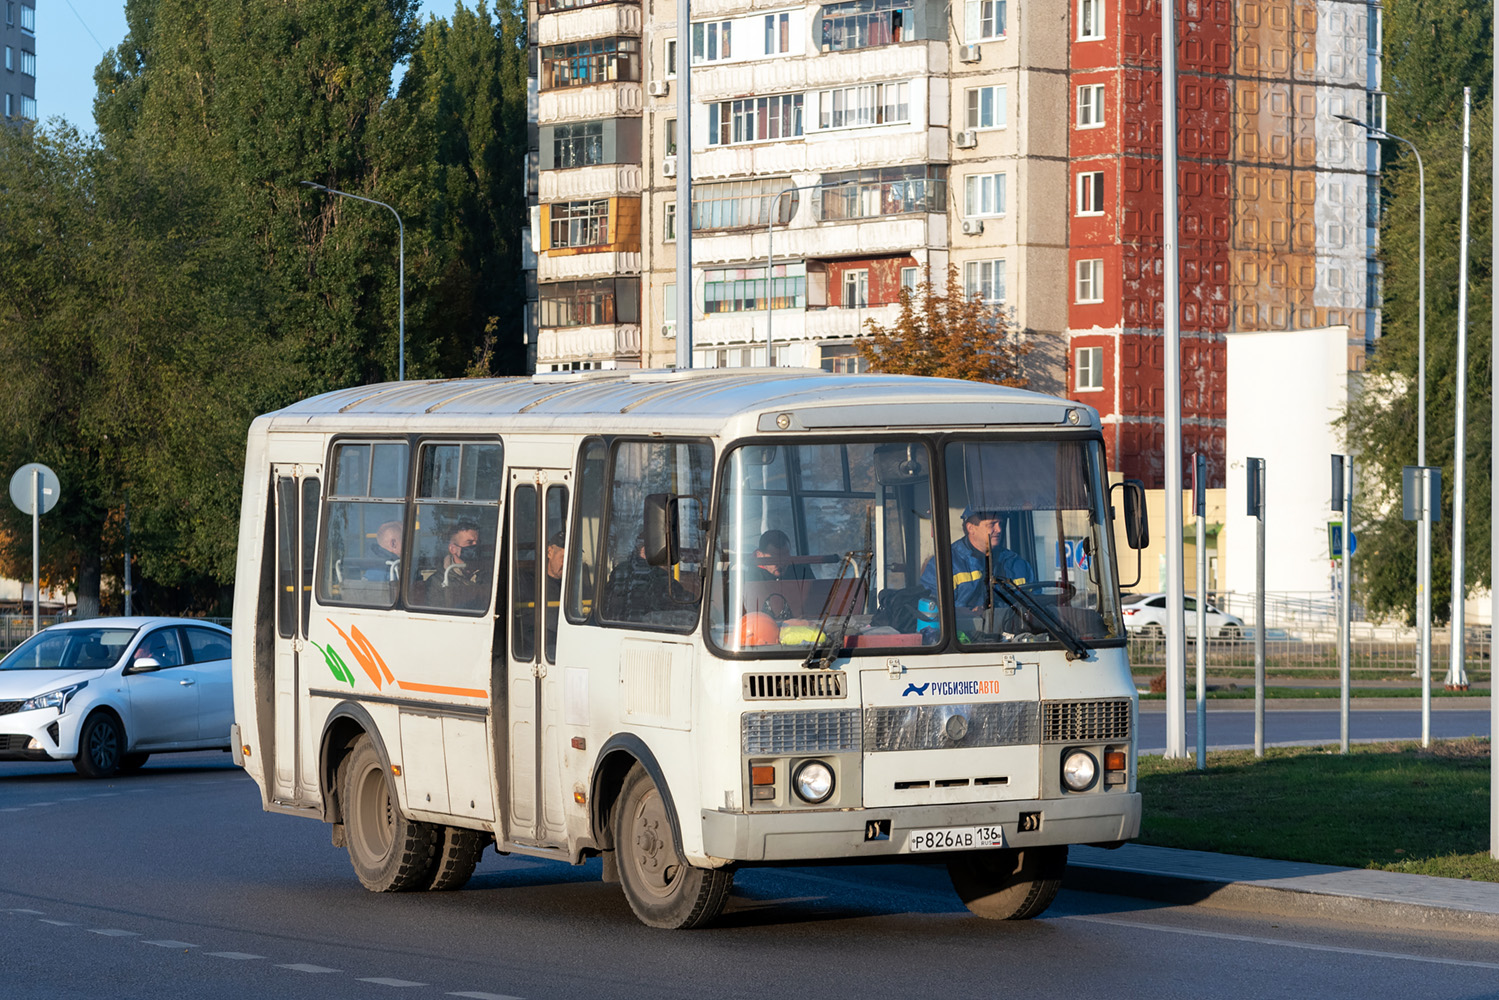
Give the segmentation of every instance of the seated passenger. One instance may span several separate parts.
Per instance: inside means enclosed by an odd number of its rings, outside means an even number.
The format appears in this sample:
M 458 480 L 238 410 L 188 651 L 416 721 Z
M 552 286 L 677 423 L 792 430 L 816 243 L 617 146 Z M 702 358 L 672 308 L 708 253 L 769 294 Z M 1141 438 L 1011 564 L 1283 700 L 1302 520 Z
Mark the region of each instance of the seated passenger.
M 762 534 L 754 554 L 754 564 L 746 570 L 744 578 L 749 581 L 807 580 L 813 578 L 807 564 L 791 562 L 790 542 L 788 536 L 780 529 L 769 529 Z
M 993 578 L 1002 578 L 1019 585 L 1034 581 L 1034 571 L 1026 560 L 1012 551 L 998 547 L 1003 533 L 1003 521 L 998 512 L 965 508 L 962 517 L 964 535 L 953 542 L 951 548 L 951 566 L 954 601 L 957 608 L 981 611 L 995 605 Z M 937 595 L 936 563 L 928 563 L 920 578 L 920 585 L 933 595 Z M 998 605 L 1005 606 L 1009 603 L 1001 598 Z
M 678 607 L 691 599 L 683 585 L 673 579 L 665 566 L 653 566 L 647 561 L 643 536 L 637 536 L 637 546 L 627 559 L 616 564 L 610 573 L 603 596 L 603 615 L 606 620 L 648 622 L 657 612 Z
M 484 607 L 488 601 L 489 580 L 488 567 L 481 562 L 479 556 L 479 526 L 471 521 L 461 521 L 451 531 L 442 569 L 424 571 L 426 603 L 455 609 L 472 610 Z
M 398 519 L 381 523 L 370 546 L 372 556 L 382 561 L 385 565 L 371 567 L 365 570 L 362 578 L 369 581 L 398 581 L 400 577 L 400 557 L 402 541 L 403 525 Z

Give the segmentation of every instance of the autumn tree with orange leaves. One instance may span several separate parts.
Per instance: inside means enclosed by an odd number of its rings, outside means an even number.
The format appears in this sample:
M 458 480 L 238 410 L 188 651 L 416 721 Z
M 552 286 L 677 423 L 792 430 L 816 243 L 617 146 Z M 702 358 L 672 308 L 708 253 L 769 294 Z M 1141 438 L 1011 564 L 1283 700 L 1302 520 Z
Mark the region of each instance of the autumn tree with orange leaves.
M 960 379 L 1019 387 L 1029 385 L 1022 364 L 1031 347 L 1019 342 L 1002 305 L 985 303 L 979 295 L 967 295 L 961 285 L 956 266 L 948 266 L 945 287 L 939 295 L 933 284 L 929 267 L 916 291 L 902 290 L 899 316 L 888 329 L 873 320 L 866 321 L 868 336 L 857 343 L 858 353 L 872 371 Z

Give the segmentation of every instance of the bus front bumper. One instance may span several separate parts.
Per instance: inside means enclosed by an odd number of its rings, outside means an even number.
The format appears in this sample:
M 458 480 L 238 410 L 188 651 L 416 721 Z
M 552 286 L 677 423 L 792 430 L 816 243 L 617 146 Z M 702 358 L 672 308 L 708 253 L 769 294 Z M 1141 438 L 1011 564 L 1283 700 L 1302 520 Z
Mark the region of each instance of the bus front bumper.
M 704 853 L 711 857 L 744 862 L 770 862 L 845 858 L 853 862 L 860 858 L 909 854 L 912 831 L 1001 825 L 1006 847 L 1118 842 L 1138 836 L 1142 802 L 1139 794 L 1112 792 L 1039 800 L 822 811 L 740 812 L 702 810 Z M 914 857 L 941 860 L 943 852 L 916 852 Z M 1022 814 L 1040 814 L 1027 820 L 1028 831 L 1020 832 Z

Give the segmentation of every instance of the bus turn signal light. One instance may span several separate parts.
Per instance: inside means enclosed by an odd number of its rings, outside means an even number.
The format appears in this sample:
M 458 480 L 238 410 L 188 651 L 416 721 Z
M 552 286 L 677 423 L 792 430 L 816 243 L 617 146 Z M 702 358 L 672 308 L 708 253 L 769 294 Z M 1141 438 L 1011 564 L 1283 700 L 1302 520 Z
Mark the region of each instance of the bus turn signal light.
M 758 801 L 773 800 L 775 796 L 775 768 L 771 765 L 751 765 L 751 801 Z
M 1120 771 L 1125 770 L 1126 764 L 1126 754 L 1122 751 L 1108 751 L 1105 756 L 1105 769 L 1108 771 Z

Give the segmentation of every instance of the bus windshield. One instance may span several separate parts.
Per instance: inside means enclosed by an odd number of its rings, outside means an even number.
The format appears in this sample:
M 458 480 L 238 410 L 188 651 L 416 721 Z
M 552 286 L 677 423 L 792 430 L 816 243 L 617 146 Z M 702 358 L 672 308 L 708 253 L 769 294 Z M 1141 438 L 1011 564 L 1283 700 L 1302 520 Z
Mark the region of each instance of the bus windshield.
M 710 645 L 731 653 L 748 651 L 810 656 L 819 647 L 862 649 L 939 646 L 954 637 L 960 647 L 1037 642 L 1060 643 L 1080 656 L 1088 643 L 1121 636 L 1103 487 L 1102 448 L 1096 441 L 966 439 L 949 442 L 938 459 L 927 441 L 915 438 L 858 442 L 745 445 L 730 452 L 720 488 L 718 527 L 713 556 L 705 567 Z M 945 537 L 939 544 L 934 518 L 933 467 L 946 485 L 947 507 L 937 512 Z

